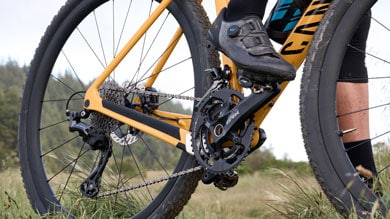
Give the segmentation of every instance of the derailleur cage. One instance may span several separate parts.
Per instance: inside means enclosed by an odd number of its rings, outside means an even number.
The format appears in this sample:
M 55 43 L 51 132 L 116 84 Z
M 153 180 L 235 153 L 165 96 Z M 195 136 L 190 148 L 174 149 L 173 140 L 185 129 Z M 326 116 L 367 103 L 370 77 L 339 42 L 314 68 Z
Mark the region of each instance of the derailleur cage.
M 99 162 L 95 169 L 92 172 L 80 185 L 80 192 L 85 196 L 89 198 L 95 198 L 98 194 L 100 189 L 100 185 L 101 177 L 106 166 L 112 154 L 112 150 L 109 146 L 106 150 L 102 150 Z

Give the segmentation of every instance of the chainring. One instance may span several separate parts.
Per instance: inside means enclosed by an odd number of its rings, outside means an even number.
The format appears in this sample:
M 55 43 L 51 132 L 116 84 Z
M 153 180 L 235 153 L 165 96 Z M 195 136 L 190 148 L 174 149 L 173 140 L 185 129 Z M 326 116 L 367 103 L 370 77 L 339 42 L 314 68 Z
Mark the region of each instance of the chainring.
M 233 129 L 224 133 L 224 125 L 229 122 L 229 121 L 232 116 L 238 116 L 231 110 L 245 97 L 235 90 L 224 88 L 214 92 L 197 105 L 195 116 L 194 128 L 192 133 L 194 154 L 199 163 L 209 172 L 215 174 L 223 174 L 232 170 L 240 164 L 249 153 L 254 129 L 253 120 L 249 119 L 242 124 L 239 124 Z M 213 139 L 219 139 L 216 141 Z

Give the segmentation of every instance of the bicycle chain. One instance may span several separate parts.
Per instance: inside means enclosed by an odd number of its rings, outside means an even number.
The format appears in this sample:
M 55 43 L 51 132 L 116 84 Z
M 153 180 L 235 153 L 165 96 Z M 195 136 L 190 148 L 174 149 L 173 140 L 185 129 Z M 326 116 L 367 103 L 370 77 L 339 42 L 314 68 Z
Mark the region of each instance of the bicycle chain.
M 171 179 L 190 174 L 191 173 L 201 170 L 204 167 L 200 166 L 199 166 L 188 169 L 169 175 L 159 178 L 153 180 L 145 181 L 145 182 L 129 186 L 124 187 L 119 189 L 108 191 L 99 194 L 94 198 L 100 198 L 113 195 L 120 193 L 126 192 L 159 183 L 170 180 Z M 124 89 L 124 90 L 126 94 L 133 93 L 137 95 L 151 95 L 159 97 L 161 97 L 169 99 L 177 99 L 193 101 L 201 101 L 202 98 L 173 94 L 164 93 L 160 92 L 148 91 L 144 89 L 130 88 L 129 87 Z
M 125 88 L 125 91 L 127 94 L 132 93 L 139 95 L 151 95 L 159 97 L 161 97 L 169 99 L 177 99 L 193 101 L 201 101 L 202 98 L 201 97 L 197 97 L 187 96 L 176 94 L 170 94 L 161 92 L 149 91 L 143 89 L 131 88 Z
M 185 175 L 198 171 L 205 167 L 199 166 L 185 170 L 166 176 L 153 180 L 151 180 L 138 184 L 133 185 L 118 189 L 105 192 L 99 194 L 94 198 L 98 198 L 112 195 L 137 189 L 158 183 L 165 181 Z M 149 91 L 141 88 L 137 88 L 131 85 L 126 85 L 123 91 L 127 94 L 133 93 L 137 95 L 151 95 L 164 98 L 171 99 L 179 99 L 192 101 L 196 101 L 200 102 L 205 97 L 194 97 L 175 94 L 170 94 L 161 92 Z M 222 79 L 214 80 L 214 82 L 206 93 L 205 96 L 206 96 L 216 90 L 220 89 L 222 84 Z
M 133 185 L 118 189 L 105 192 L 102 193 L 97 195 L 95 198 L 100 198 L 113 195 L 120 193 L 129 191 L 141 188 L 148 186 L 175 178 L 189 174 L 200 170 L 204 168 L 202 166 L 198 166 L 196 167 L 195 167 L 185 170 L 166 176 L 156 179 L 143 182 L 143 183 Z

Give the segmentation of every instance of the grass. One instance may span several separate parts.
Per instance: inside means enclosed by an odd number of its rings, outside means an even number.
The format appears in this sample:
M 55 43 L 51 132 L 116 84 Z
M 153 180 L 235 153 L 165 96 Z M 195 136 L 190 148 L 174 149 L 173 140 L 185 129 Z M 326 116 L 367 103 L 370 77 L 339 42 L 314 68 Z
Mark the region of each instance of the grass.
M 240 177 L 238 185 L 226 191 L 220 191 L 212 185 L 205 185 L 201 183 L 189 202 L 185 207 L 183 212 L 177 217 L 182 219 L 197 218 L 213 218 L 217 219 L 240 218 L 266 218 L 270 217 L 274 218 L 283 217 L 274 207 L 285 201 L 285 197 L 282 197 L 283 192 L 280 185 L 290 186 L 289 179 L 281 174 L 271 170 L 255 172 L 252 176 L 248 174 Z M 19 169 L 12 169 L 0 173 L 2 181 L 0 188 L 0 200 L 2 204 L 0 207 L 0 214 L 1 218 L 40 218 L 32 209 L 27 199 L 22 183 Z M 315 182 L 311 176 L 306 176 L 305 179 L 311 182 Z
M 323 192 L 319 188 L 317 182 L 310 178 L 302 178 L 294 177 L 290 175 L 285 172 L 278 170 L 274 170 L 288 179 L 289 185 L 279 184 L 282 192 L 282 197 L 284 197 L 280 203 L 279 207 L 269 206 L 276 211 L 280 213 L 280 215 L 286 218 L 334 218 L 332 219 L 340 218 L 344 218 L 338 213 L 337 213 L 328 200 Z
M 200 184 L 190 201 L 185 207 L 179 218 L 250 218 L 265 218 L 273 213 L 271 209 L 267 205 L 275 201 L 270 198 L 269 191 L 273 191 L 277 190 L 274 183 L 275 180 L 282 180 L 280 179 L 276 179 L 267 173 L 265 172 L 256 172 L 252 175 L 245 175 L 239 178 L 239 182 L 236 186 L 225 191 L 220 191 L 212 185 L 208 185 Z
M 226 191 L 220 191 L 212 185 L 205 185 L 201 183 L 189 202 L 177 218 L 182 219 L 201 219 L 205 218 L 220 219 L 240 218 L 244 219 L 257 218 L 344 218 L 336 212 L 320 189 L 313 176 L 309 175 L 296 174 L 294 171 L 283 171 L 275 169 L 268 169 L 263 171 L 259 171 L 241 176 L 238 185 Z M 22 183 L 19 170 L 15 169 L 11 169 L 0 173 L 2 181 L 0 188 L 0 218 L 41 218 L 33 210 L 29 204 Z
M 10 169 L 0 173 L 1 184 L 0 185 L 0 217 L 3 218 L 40 218 L 32 209 L 26 195 L 25 191 L 23 187 L 19 169 Z
M 333 208 L 323 194 L 314 178 L 310 175 L 303 176 L 300 174 L 298 178 L 293 171 L 288 173 L 275 169 L 269 169 L 265 171 L 256 172 L 252 175 L 245 175 L 241 177 L 237 186 L 226 191 L 218 191 L 212 186 L 200 185 L 196 192 L 179 217 L 180 218 L 241 218 L 245 219 L 254 218 L 343 218 Z

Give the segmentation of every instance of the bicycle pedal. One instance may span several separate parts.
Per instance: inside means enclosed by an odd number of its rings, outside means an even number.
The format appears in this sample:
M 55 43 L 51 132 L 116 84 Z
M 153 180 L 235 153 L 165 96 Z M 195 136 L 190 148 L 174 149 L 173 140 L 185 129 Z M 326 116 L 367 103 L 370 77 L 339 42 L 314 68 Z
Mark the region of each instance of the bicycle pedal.
M 239 177 L 236 171 L 229 171 L 228 173 L 222 174 L 214 181 L 214 186 L 223 191 L 227 190 L 227 189 L 235 186 L 238 182 Z
M 202 177 L 201 179 L 204 184 L 210 184 L 215 181 L 218 175 L 218 174 L 213 173 L 206 171 L 205 172 Z

